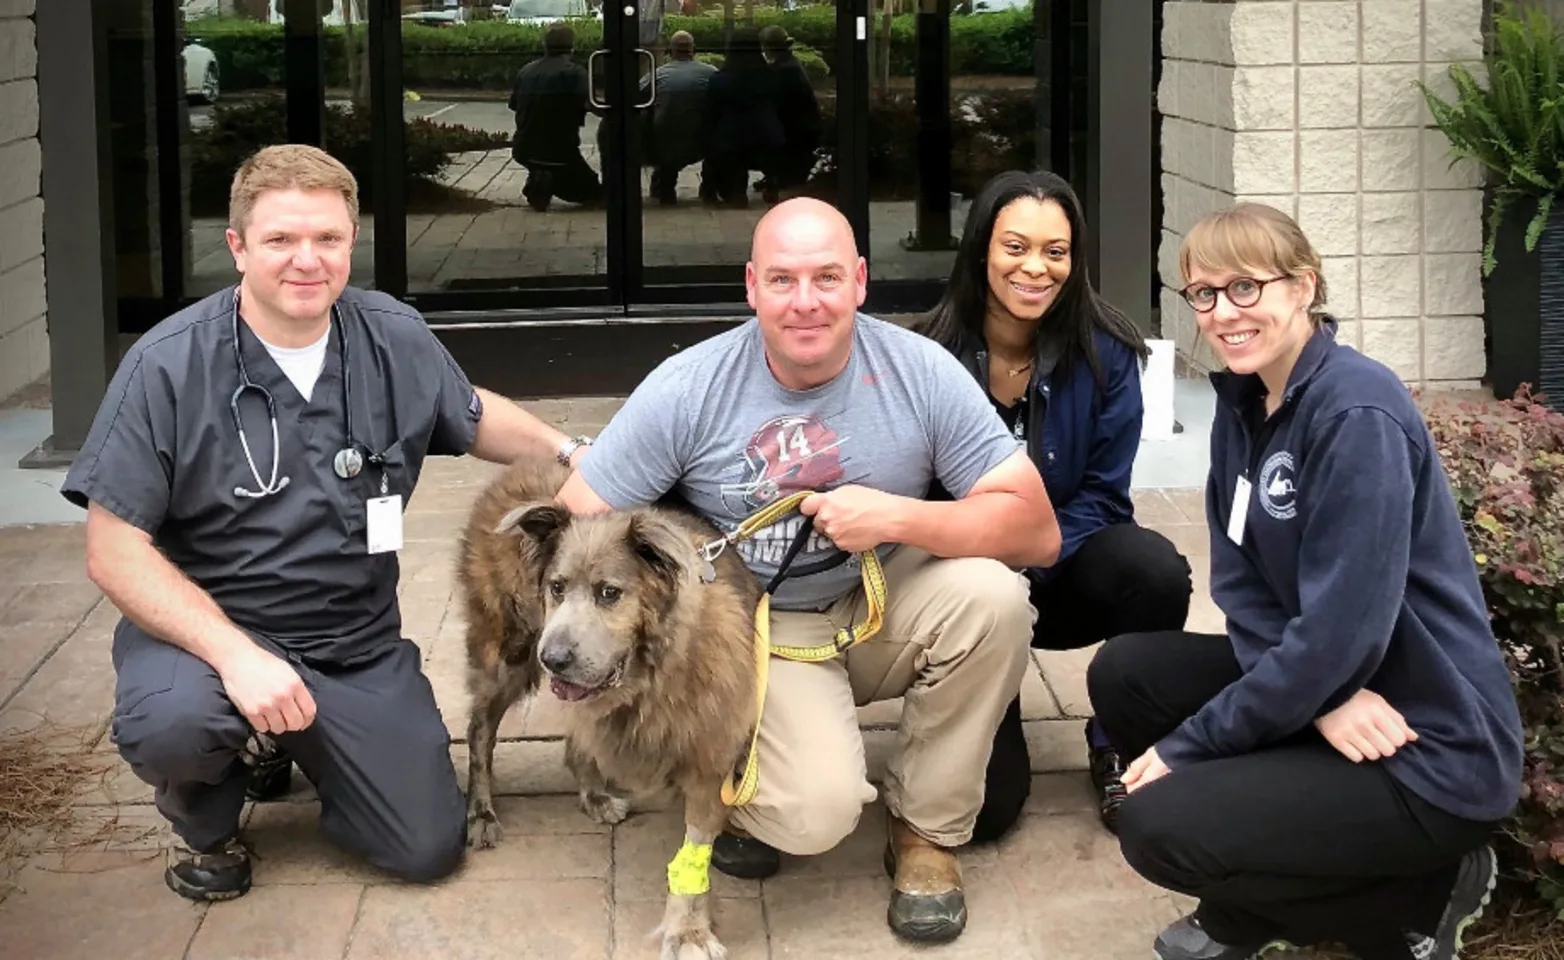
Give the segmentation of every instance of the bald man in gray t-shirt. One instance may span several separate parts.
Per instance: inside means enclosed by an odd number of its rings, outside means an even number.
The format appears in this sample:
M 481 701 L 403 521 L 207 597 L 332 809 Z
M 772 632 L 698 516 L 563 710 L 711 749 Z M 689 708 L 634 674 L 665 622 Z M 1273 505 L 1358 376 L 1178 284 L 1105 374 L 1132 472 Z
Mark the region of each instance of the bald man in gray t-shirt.
M 917 334 L 860 314 L 867 268 L 840 213 L 817 200 L 795 199 L 775 207 L 758 224 L 745 280 L 755 319 L 667 359 L 638 387 L 581 461 L 559 498 L 574 513 L 634 507 L 677 493 L 724 530 L 794 491 L 816 491 L 792 514 L 735 546 L 758 577 L 768 581 L 807 514 L 815 529 L 773 598 L 772 643 L 787 645 L 827 644 L 837 629 L 861 621 L 865 604 L 856 554 L 873 548 L 884 562 L 888 596 L 880 633 L 824 664 L 771 658 L 759 746 L 760 787 L 751 803 L 732 809 L 729 830 L 714 839 L 712 864 L 737 877 L 767 876 L 779 867 L 778 849 L 805 856 L 829 850 L 855 829 L 863 806 L 873 800 L 855 707 L 878 699 L 906 698 L 896 744 L 884 782 L 895 881 L 888 922 L 909 941 L 947 941 L 962 933 L 967 915 L 954 848 L 968 841 L 983 797 L 988 754 L 1000 719 L 1020 690 L 1035 615 L 1019 567 L 1053 564 L 1061 536 L 1040 477 L 977 385 L 948 352 Z M 956 500 L 930 503 L 922 498 L 936 479 Z

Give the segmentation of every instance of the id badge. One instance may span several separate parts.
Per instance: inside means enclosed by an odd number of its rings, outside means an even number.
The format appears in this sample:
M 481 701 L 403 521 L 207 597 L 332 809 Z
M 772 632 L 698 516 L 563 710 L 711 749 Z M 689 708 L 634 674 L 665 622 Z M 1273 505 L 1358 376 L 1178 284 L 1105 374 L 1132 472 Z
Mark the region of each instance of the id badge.
M 403 522 L 402 499 L 400 494 L 375 498 L 367 500 L 367 528 L 368 554 L 375 554 L 400 550 L 403 545 Z
M 1241 546 L 1243 538 L 1248 510 L 1251 490 L 1251 485 L 1247 478 L 1241 475 L 1237 479 L 1235 487 L 1232 508 L 1227 527 L 1227 535 L 1234 544 Z

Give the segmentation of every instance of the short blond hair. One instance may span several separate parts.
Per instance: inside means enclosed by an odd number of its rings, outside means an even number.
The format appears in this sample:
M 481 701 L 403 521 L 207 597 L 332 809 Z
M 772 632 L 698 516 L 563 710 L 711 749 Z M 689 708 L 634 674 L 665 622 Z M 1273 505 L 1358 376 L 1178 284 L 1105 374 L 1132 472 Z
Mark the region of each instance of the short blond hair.
M 330 190 L 341 194 L 348 207 L 350 218 L 355 228 L 359 225 L 358 185 L 355 177 L 341 162 L 319 148 L 301 144 L 282 144 L 264 147 L 246 159 L 237 170 L 231 184 L 229 226 L 242 236 L 256 202 L 263 193 L 273 190 Z
M 1196 267 L 1220 273 L 1252 272 L 1291 276 L 1307 271 L 1315 276 L 1315 292 L 1308 313 L 1318 315 L 1327 301 L 1326 281 L 1321 270 L 1320 256 L 1294 220 L 1282 211 L 1265 204 L 1246 202 L 1208 215 L 1195 224 L 1183 240 L 1179 256 L 1179 266 L 1186 285 Z

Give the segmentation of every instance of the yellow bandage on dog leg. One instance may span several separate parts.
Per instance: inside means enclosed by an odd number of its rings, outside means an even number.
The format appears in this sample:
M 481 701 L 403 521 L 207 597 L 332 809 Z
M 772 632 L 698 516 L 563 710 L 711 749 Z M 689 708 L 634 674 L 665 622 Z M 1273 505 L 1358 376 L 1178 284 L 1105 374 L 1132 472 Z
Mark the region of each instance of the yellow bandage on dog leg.
M 709 891 L 709 868 L 712 852 L 712 844 L 696 844 L 686 838 L 683 845 L 668 866 L 668 890 L 673 895 L 692 896 L 703 894 Z

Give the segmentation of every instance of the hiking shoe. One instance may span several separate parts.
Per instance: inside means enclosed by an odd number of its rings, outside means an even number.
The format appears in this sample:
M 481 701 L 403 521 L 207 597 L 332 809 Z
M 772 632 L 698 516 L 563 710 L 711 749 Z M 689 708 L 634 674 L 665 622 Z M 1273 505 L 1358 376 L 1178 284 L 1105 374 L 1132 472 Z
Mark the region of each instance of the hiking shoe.
M 780 851 L 736 828 L 731 827 L 718 834 L 713 843 L 711 865 L 727 875 L 741 879 L 766 879 L 777 873 L 780 867 Z
M 1117 751 L 1112 746 L 1091 746 L 1091 721 L 1088 721 L 1088 754 L 1090 778 L 1097 796 L 1099 818 L 1108 831 L 1116 835 L 1118 811 L 1129 794 L 1122 781 L 1127 768 Z
M 1497 880 L 1497 866 L 1495 854 L 1490 845 L 1468 852 L 1461 861 L 1453 888 L 1434 936 L 1409 936 L 1409 945 L 1416 960 L 1458 960 L 1465 931 L 1469 925 L 1480 917 L 1489 902 Z
M 252 770 L 246 793 L 248 799 L 257 802 L 275 801 L 287 795 L 291 786 L 292 760 L 270 734 L 255 733 L 248 740 L 241 759 Z
M 894 933 L 910 942 L 945 943 L 955 939 L 963 932 L 968 916 L 964 898 L 961 869 L 954 851 L 934 844 L 914 832 L 899 817 L 891 816 L 884 858 L 885 868 L 893 878 L 894 886 L 887 914 L 889 924 Z
M 1204 930 L 1194 914 L 1188 914 L 1165 928 L 1155 941 L 1154 952 L 1157 960 L 1251 960 L 1273 950 L 1291 947 L 1286 941 L 1278 940 L 1257 944 L 1233 945 L 1223 944 L 1211 938 Z
M 165 871 L 165 883 L 175 893 L 194 901 L 218 901 L 234 899 L 246 893 L 251 887 L 251 857 L 247 848 L 234 837 L 204 852 L 194 850 L 180 842 L 170 851 L 169 864 Z

